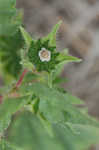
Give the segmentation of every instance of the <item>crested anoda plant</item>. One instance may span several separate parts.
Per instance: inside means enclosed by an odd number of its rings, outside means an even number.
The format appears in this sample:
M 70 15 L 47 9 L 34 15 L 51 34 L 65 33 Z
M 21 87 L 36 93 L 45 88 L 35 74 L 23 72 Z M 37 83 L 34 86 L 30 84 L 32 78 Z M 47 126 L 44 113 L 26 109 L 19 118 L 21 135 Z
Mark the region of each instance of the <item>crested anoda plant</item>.
M 60 83 L 66 82 L 66 79 L 60 76 L 65 64 L 69 62 L 80 62 L 80 59 L 74 57 L 69 55 L 67 49 L 59 52 L 57 51 L 56 42 L 56 35 L 59 28 L 62 22 L 61 21 L 55 25 L 51 32 L 45 37 L 34 39 L 30 36 L 28 32 L 23 28 L 20 18 L 20 13 L 16 10 L 15 5 L 15 0 L 0 0 L 0 19 L 0 69 L 1 74 L 6 81 L 4 85 L 0 90 L 0 150 L 51 150 L 49 149 L 58 150 L 82 150 L 89 147 L 91 145 L 99 142 L 99 122 L 89 116 L 85 108 L 80 108 L 76 105 L 83 105 L 83 103 L 80 99 L 73 96 L 64 89 L 60 87 Z M 11 80 L 14 79 L 14 82 Z

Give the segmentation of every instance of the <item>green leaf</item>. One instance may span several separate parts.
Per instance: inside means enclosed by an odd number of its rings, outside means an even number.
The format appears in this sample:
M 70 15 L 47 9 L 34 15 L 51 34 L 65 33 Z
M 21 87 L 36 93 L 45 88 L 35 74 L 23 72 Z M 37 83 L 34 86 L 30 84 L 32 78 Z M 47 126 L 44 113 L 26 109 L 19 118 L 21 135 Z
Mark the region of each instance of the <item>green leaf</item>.
M 33 84 L 28 86 L 27 84 L 26 88 L 24 84 L 21 88 L 20 86 L 21 93 L 23 91 L 25 93 L 31 94 L 32 93 L 36 95 L 38 98 L 39 96 L 40 101 L 39 104 L 39 108 L 40 112 L 44 113 L 44 115 L 49 121 L 54 122 L 60 121 L 64 121 L 64 116 L 62 111 L 65 110 L 68 105 L 70 105 L 70 100 L 63 94 L 54 89 L 51 89 L 47 86 L 39 83 L 35 83 Z
M 47 119 L 52 123 L 56 123 L 61 121 L 62 122 L 66 121 L 75 124 L 84 124 L 89 125 L 91 124 L 93 126 L 99 127 L 99 123 L 94 119 L 86 114 L 85 114 L 77 108 L 71 104 L 81 104 L 81 102 L 78 98 L 76 101 L 76 98 L 71 96 L 68 94 L 60 92 L 59 91 L 42 84 L 38 83 L 34 83 L 31 85 L 27 85 L 25 88 L 25 84 L 22 88 L 21 86 L 20 89 L 21 93 L 23 90 L 25 94 L 26 93 L 30 94 L 32 93 L 36 95 L 40 99 L 39 106 L 39 110 L 45 117 Z
M 55 85 L 62 83 L 64 83 L 68 81 L 66 78 L 62 77 L 57 77 L 53 80 L 53 84 L 57 84 Z
M 84 113 L 81 108 L 81 111 L 79 108 L 73 107 L 66 107 L 66 111 L 65 109 L 64 114 L 66 121 L 67 122 L 69 122 L 73 124 L 89 125 L 91 125 L 91 126 L 99 128 L 99 122 L 97 121 L 95 121 L 97 120 L 87 114 L 87 113 L 88 112 Z
M 46 101 L 46 98 L 45 100 L 41 100 L 40 102 L 39 109 L 41 113 L 42 111 L 42 113 L 47 120 L 51 123 L 65 122 L 65 118 L 63 112 L 63 110 L 59 108 L 60 107 L 56 105 L 58 105 L 57 101 L 56 104 L 55 102 L 51 103 L 53 102 Z M 55 103 L 55 104 L 54 104 L 52 103 Z
M 2 64 L 2 68 L 0 68 L 0 73 L 1 71 L 2 76 L 4 79 L 5 81 L 6 76 L 9 75 L 13 76 L 13 77 L 17 78 L 21 70 L 21 68 L 22 68 L 20 63 L 21 59 L 20 55 L 20 51 L 23 46 L 24 43 L 20 32 L 18 31 L 19 32 L 15 32 L 17 33 L 11 36 L 0 36 L 0 63 Z
M 55 70 L 52 72 L 53 76 L 53 80 L 56 80 L 59 76 L 60 78 L 60 75 L 64 69 L 65 64 L 69 63 L 70 62 L 79 62 L 82 60 L 73 56 L 71 56 L 68 54 L 68 50 L 66 48 L 63 52 L 59 53 L 59 57 L 58 55 L 57 59 L 60 63 L 57 64 Z
M 25 150 L 51 150 L 49 149 L 58 150 L 66 150 L 67 148 L 64 149 L 61 143 L 57 138 L 50 136 L 49 135 L 47 131 L 43 125 L 41 120 L 35 115 L 29 112 L 25 111 L 26 112 L 23 112 L 14 119 L 8 131 L 8 142 L 12 143 L 12 144 L 21 148 Z
M 4 131 L 7 129 L 10 124 L 11 120 L 11 116 L 9 114 L 7 115 L 3 118 L 0 117 L 0 136 L 2 136 Z
M 66 105 L 70 104 L 70 100 L 62 93 L 59 92 L 59 91 L 52 88 L 50 88 L 47 86 L 43 84 L 39 83 L 34 83 L 30 85 L 25 85 L 27 86 L 24 85 L 20 87 L 20 91 L 25 93 L 29 93 L 28 94 L 32 92 L 33 93 L 39 97 L 40 99 L 44 100 L 45 99 L 49 101 L 54 103 L 55 102 L 59 103 L 61 109 L 62 107 L 64 109 L 65 108 L 64 103 Z
M 51 137 L 55 136 L 53 135 L 53 131 L 52 126 L 49 121 L 45 118 L 44 117 L 42 113 L 39 113 L 38 116 L 41 122 L 45 129 Z
M 62 72 L 64 68 L 64 65 L 67 63 L 64 61 L 62 62 L 57 65 L 56 66 L 55 70 L 52 72 L 53 80 L 54 80 L 58 77 L 59 77 Z
M 80 124 L 72 125 L 73 124 L 69 125 L 72 127 L 70 127 L 67 125 L 63 123 L 64 124 L 60 124 L 54 125 L 54 132 L 56 133 L 56 137 L 60 140 L 58 141 L 61 141 L 63 146 L 64 146 L 64 150 L 66 148 L 69 150 L 83 150 L 89 148 L 90 145 L 98 143 L 99 139 L 99 129 L 91 126 L 89 125 L 90 126 L 86 125 L 78 125 Z M 74 130 L 75 132 L 72 131 Z
M 17 0 L 0 0 L 0 35 L 4 36 L 11 35 L 15 33 L 16 33 L 16 32 L 18 28 L 20 24 L 21 26 L 22 21 L 21 23 L 22 19 L 22 12 L 17 10 L 15 7 L 16 1 Z
M 6 1 L 0 0 L 0 5 L 1 3 L 0 8 L 0 9 L 7 8 L 5 9 L 10 9 L 14 7 L 15 7 L 16 3 L 16 0 L 4 0 Z
M 27 72 L 27 73 L 24 78 L 22 84 L 30 83 L 31 85 L 31 81 L 32 82 L 36 80 L 38 80 L 38 77 L 40 79 L 41 78 L 40 75 L 35 74 L 32 72 Z
M 53 133 L 53 137 L 49 135 L 45 129 L 45 128 L 42 123 L 37 116 L 29 112 L 22 112 L 21 114 L 16 116 L 16 117 L 13 121 L 8 131 L 8 142 L 12 143 L 12 144 L 21 148 L 25 150 L 34 150 L 32 149 L 39 150 L 51 150 L 49 149 L 58 150 L 82 150 L 87 148 L 92 144 L 98 143 L 99 137 L 99 132 L 98 128 L 92 127 L 89 125 L 83 125 L 75 124 L 75 125 L 68 123 L 68 125 L 64 123 L 62 125 L 61 123 L 55 124 L 51 124 Z M 75 132 L 72 131 L 74 130 Z
M 0 139 L 0 150 L 23 150 L 13 145 L 6 141 L 7 140 L 2 139 L 1 141 Z
M 21 58 L 21 59 L 20 63 L 25 70 L 26 68 L 30 71 L 31 71 L 35 68 L 33 64 L 29 61 L 26 54 L 27 50 L 25 47 L 23 50 L 22 48 L 20 52 Z
M 70 55 L 68 53 L 67 55 L 67 50 L 65 54 L 65 50 L 64 52 L 61 52 L 57 59 L 61 62 L 65 62 L 65 64 L 69 62 L 81 62 L 81 59 L 78 58 Z
M 27 33 L 23 27 L 20 27 L 20 30 L 24 39 L 27 46 L 29 47 L 32 40 L 32 39 L 28 32 Z
M 67 92 L 65 94 L 67 98 L 71 101 L 71 103 L 76 105 L 80 104 L 84 104 L 84 102 L 80 99 L 79 98 L 74 96 Z
M 0 73 L 1 73 L 3 78 L 6 84 L 6 80 L 7 78 L 10 82 L 11 80 L 9 79 L 15 77 L 19 77 L 18 76 L 19 71 L 20 73 L 21 67 L 20 63 L 19 63 L 21 58 L 20 57 L 20 49 L 22 48 L 23 44 L 23 39 L 20 33 L 19 28 L 22 23 L 22 12 L 18 10 L 15 8 L 16 4 L 16 0 L 0 0 Z
M 26 103 L 27 105 L 28 100 L 28 96 L 23 96 L 25 97 L 13 98 L 9 98 L 5 99 L 1 105 L 0 106 L 0 134 L 2 134 L 5 129 L 9 126 L 11 120 L 11 116 L 16 112 L 22 108 Z
M 56 35 L 59 28 L 62 22 L 63 21 L 59 21 L 59 23 L 58 23 L 53 27 L 52 32 L 48 34 L 48 36 L 43 38 L 42 41 L 44 42 L 49 40 L 49 46 L 55 46 L 56 48 Z

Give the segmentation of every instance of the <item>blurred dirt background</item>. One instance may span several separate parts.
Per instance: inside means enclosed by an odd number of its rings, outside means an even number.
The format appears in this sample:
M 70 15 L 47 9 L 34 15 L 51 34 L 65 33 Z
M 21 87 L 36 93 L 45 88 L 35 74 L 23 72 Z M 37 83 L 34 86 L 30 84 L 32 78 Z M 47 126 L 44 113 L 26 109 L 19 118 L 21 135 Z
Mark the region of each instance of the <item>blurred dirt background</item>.
M 62 50 L 64 48 L 68 48 L 71 55 L 77 56 L 83 60 L 81 63 L 77 64 L 71 63 L 65 66 L 65 70 L 62 75 L 68 77 L 68 82 L 64 85 L 73 95 L 77 96 L 84 100 L 89 109 L 89 113 L 90 113 L 98 118 L 99 118 L 99 0 L 17 0 L 17 7 L 25 9 L 24 10 L 24 22 L 27 30 L 32 33 L 32 35 L 37 37 L 39 36 L 43 36 L 47 34 L 53 26 L 55 24 L 61 19 L 63 20 L 63 24 L 61 26 L 59 33 L 57 34 L 57 38 L 58 50 Z M 95 150 L 99 150 L 99 146 L 96 146 Z

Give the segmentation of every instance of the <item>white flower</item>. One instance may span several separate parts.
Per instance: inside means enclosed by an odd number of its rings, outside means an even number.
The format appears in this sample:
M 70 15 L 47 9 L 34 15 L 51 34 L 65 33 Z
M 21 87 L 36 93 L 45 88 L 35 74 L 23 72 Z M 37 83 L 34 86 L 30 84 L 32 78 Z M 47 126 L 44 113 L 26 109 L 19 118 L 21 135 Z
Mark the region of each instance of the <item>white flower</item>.
M 51 57 L 51 52 L 45 48 L 42 48 L 39 52 L 39 54 L 38 54 L 40 58 L 40 59 L 42 62 L 47 61 L 47 62 L 50 61 Z

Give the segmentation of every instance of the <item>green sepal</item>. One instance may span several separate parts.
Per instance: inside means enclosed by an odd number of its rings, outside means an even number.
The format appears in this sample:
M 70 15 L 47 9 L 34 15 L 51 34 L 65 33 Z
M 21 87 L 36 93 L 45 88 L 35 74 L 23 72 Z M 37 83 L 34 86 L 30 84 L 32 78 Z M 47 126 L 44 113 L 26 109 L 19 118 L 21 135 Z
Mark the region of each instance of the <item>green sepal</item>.
M 68 54 L 68 50 L 66 49 L 61 52 L 60 53 L 57 59 L 59 59 L 57 60 L 61 62 L 59 63 L 64 62 L 65 62 L 65 64 L 69 62 L 81 62 L 82 60 L 76 57 L 72 56 Z
M 29 33 L 25 31 L 25 29 L 21 26 L 20 25 L 20 30 L 24 39 L 27 46 L 29 47 L 32 40 L 32 38 L 29 34 Z
M 27 68 L 30 72 L 31 71 L 36 68 L 35 67 L 33 64 L 33 63 L 30 62 L 26 54 L 27 53 L 27 49 L 23 48 L 25 49 L 21 49 L 20 53 L 21 57 L 20 65 L 22 65 L 23 69 Z
M 38 72 L 45 71 L 50 72 L 55 69 L 55 67 L 58 62 L 56 58 L 57 58 L 59 54 L 60 53 L 56 52 L 56 47 L 53 47 L 49 46 L 49 41 L 47 41 L 43 42 L 42 39 L 38 39 L 40 40 L 33 41 L 32 40 L 31 45 L 28 52 L 28 56 L 30 61 L 31 62 L 33 63 L 35 67 Z M 51 52 L 51 60 L 48 62 L 42 62 L 39 57 L 39 51 L 43 48 L 45 48 Z
M 62 52 L 61 53 L 56 51 L 56 36 L 57 30 L 58 30 L 61 23 L 61 21 L 57 24 L 56 24 L 51 33 L 48 34 L 48 36 L 34 41 L 35 40 L 32 40 L 28 53 L 29 61 L 33 63 L 35 67 L 38 72 L 45 71 L 49 72 L 49 73 L 54 71 L 58 64 L 63 63 L 61 64 L 65 63 L 63 64 L 70 62 L 78 62 L 82 61 L 80 59 L 73 56 L 68 55 L 67 50 L 67 49 Z M 39 53 L 40 52 L 42 48 L 44 48 L 49 51 L 50 51 L 51 55 L 51 59 L 47 62 L 47 61 L 42 62 L 44 61 L 40 60 Z
M 41 40 L 44 41 L 42 42 L 49 41 L 49 46 L 56 46 L 56 35 L 59 28 L 62 23 L 62 21 L 59 21 L 53 28 L 51 32 L 52 33 L 47 34 L 49 35 L 45 37 Z

